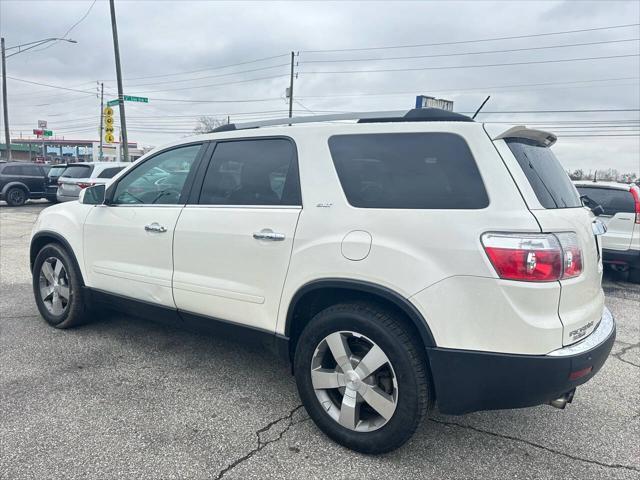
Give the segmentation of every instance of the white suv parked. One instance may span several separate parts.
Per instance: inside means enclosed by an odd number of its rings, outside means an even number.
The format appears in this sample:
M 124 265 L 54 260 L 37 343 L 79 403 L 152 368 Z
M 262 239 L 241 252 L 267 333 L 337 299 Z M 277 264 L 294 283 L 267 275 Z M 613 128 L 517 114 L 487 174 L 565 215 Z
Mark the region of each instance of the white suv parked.
M 127 162 L 78 162 L 76 163 L 68 164 L 66 168 L 61 174 L 58 179 L 58 187 L 56 195 L 56 201 L 63 202 L 77 200 L 81 191 L 85 188 L 98 184 L 105 184 L 120 171 L 130 164 Z
M 618 270 L 628 271 L 628 278 L 631 282 L 640 283 L 640 190 L 637 185 L 611 182 L 578 181 L 574 182 L 580 194 L 588 200 L 602 206 L 602 213 L 600 217 L 607 227 L 607 232 L 602 236 L 603 262 Z
M 43 318 L 54 327 L 67 328 L 91 317 L 91 307 L 105 306 L 229 334 L 239 330 L 241 340 L 259 339 L 291 360 L 301 398 L 311 418 L 328 436 L 352 449 L 370 453 L 388 452 L 406 442 L 434 402 L 444 414 L 549 404 L 562 408 L 571 401 L 576 387 L 593 377 L 607 359 L 615 337 L 615 322 L 603 302 L 601 249 L 597 235 L 605 231 L 590 210 L 582 206 L 578 193 L 549 148 L 557 138 L 553 134 L 520 127 L 496 130 L 456 113 L 428 109 L 412 111 L 294 119 L 253 124 L 224 127 L 213 133 L 181 141 L 150 153 L 121 173 L 110 184 L 84 189 L 79 201 L 44 209 L 34 227 L 30 253 L 35 299 Z M 350 118 L 360 122 L 302 126 L 295 124 Z

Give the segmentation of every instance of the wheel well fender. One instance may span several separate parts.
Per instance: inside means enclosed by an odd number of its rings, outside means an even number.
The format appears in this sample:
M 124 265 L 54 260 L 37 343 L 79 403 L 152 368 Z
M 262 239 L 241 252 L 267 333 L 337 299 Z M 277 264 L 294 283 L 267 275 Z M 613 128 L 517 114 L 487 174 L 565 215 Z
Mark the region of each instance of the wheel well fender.
M 28 187 L 24 183 L 15 181 L 13 182 L 8 183 L 3 187 L 2 192 L 4 195 L 10 189 L 16 187 L 20 188 L 25 191 L 28 196 L 30 193 L 30 191 Z
M 30 268 L 32 272 L 33 270 L 34 263 L 39 251 L 46 245 L 50 243 L 56 243 L 63 247 L 70 257 L 77 272 L 79 272 L 81 285 L 85 285 L 82 275 L 82 271 L 79 266 L 76 256 L 69 242 L 62 236 L 56 232 L 46 231 L 40 231 L 35 234 L 31 240 L 30 247 Z
M 432 347 L 436 346 L 432 333 L 424 317 L 408 299 L 396 292 L 384 286 L 364 281 L 337 278 L 316 280 L 302 286 L 293 296 L 287 311 L 284 335 L 290 339 L 290 350 L 294 350 L 299 335 L 306 324 L 315 314 L 332 304 L 352 300 L 365 300 L 383 304 L 401 314 L 409 321 L 410 326 L 414 328 L 425 347 Z

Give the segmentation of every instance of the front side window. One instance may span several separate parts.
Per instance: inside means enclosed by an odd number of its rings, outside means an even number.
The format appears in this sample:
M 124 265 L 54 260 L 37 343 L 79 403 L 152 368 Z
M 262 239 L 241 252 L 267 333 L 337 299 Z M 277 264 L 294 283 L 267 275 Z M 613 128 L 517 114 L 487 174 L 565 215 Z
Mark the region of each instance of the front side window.
M 222 142 L 217 145 L 203 183 L 199 203 L 213 205 L 301 205 L 300 191 L 297 167 L 297 156 L 293 143 L 287 139 L 257 139 Z
M 362 208 L 411 209 L 481 209 L 488 206 L 489 200 L 475 161 L 468 146 L 462 137 L 449 133 L 391 133 L 377 134 L 336 135 L 328 140 L 333 161 L 347 200 L 352 206 Z
M 541 205 L 547 209 L 583 207 L 576 189 L 567 174 L 549 147 L 541 146 L 532 140 L 521 138 L 506 139 L 508 146 L 525 174 Z
M 182 203 L 183 192 L 187 177 L 194 165 L 202 144 L 175 148 L 161 153 L 149 159 L 121 178 L 117 185 L 111 201 L 112 204 L 177 204 Z M 164 176 L 157 176 L 158 169 L 165 172 Z

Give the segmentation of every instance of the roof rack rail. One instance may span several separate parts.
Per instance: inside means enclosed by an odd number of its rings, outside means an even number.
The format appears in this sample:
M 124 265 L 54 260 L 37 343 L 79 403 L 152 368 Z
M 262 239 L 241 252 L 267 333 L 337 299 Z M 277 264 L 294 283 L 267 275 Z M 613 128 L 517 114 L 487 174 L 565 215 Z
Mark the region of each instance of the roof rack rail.
M 424 108 L 420 109 L 415 109 L 396 111 L 358 112 L 324 115 L 318 115 L 284 118 L 236 124 L 226 124 L 212 130 L 212 132 L 222 132 L 226 131 L 250 129 L 270 126 L 289 125 L 307 123 L 315 123 L 348 120 L 356 120 L 360 123 L 410 122 L 448 121 L 459 122 L 475 122 L 470 117 L 460 114 L 436 108 Z

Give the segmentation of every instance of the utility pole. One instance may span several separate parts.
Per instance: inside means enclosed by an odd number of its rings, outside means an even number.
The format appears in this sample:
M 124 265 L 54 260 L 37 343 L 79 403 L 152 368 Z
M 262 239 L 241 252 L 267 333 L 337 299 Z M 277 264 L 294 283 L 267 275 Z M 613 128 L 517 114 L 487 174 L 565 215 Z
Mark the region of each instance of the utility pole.
M 295 56 L 293 50 L 291 53 L 291 64 L 290 75 L 289 98 L 289 118 L 293 117 L 292 116 L 293 104 L 293 98 L 294 70 L 294 66 Z
M 11 145 L 9 128 L 8 117 L 7 89 L 6 82 L 6 69 L 5 46 L 5 39 L 1 37 L 0 41 L 2 72 L 3 110 L 3 115 L 5 134 L 5 140 L 7 156 L 7 160 L 11 162 Z
M 100 129 L 99 136 L 100 134 L 99 141 L 99 161 L 103 161 L 103 144 L 104 122 L 104 100 L 103 102 L 104 86 L 102 82 L 100 85 Z
M 120 115 L 121 143 L 121 148 L 124 147 L 124 161 L 129 161 L 128 146 L 124 100 L 124 96 L 123 92 L 119 48 L 115 11 L 114 0 L 109 0 L 112 28 L 116 69 L 118 93 L 118 102 Z

